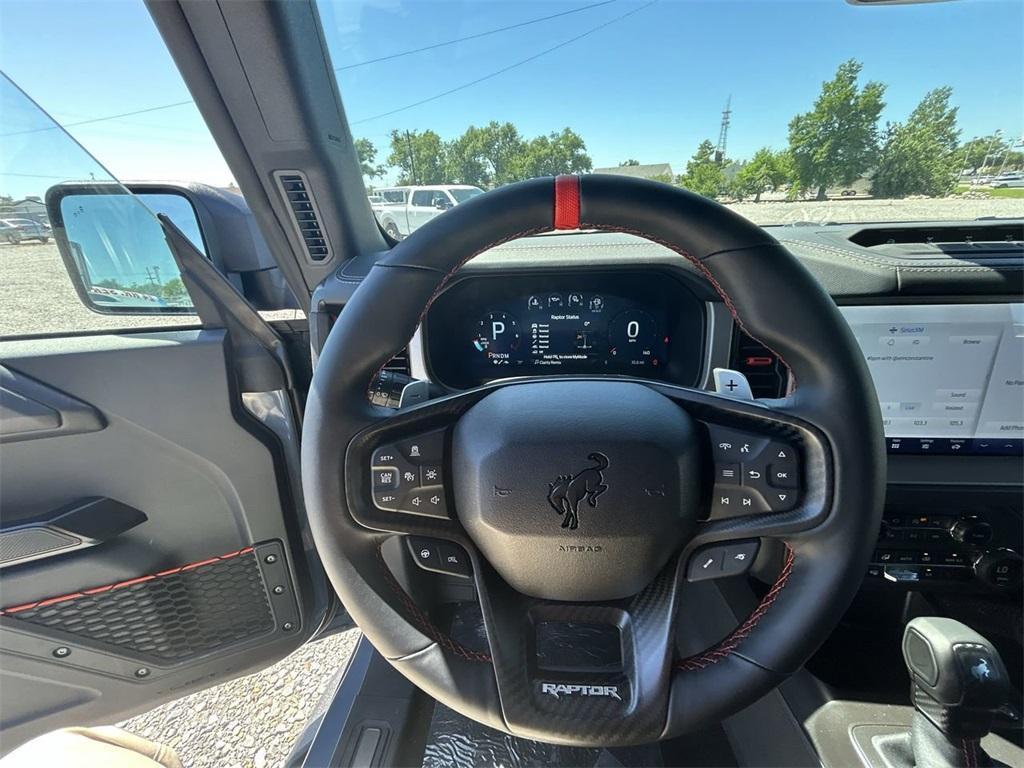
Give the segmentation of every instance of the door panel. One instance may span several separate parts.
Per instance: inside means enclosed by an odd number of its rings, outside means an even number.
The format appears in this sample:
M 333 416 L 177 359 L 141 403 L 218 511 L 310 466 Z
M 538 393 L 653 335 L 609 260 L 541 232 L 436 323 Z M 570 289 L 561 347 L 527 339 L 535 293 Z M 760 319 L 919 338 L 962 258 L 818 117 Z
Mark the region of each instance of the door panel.
M 0 384 L 50 408 L 63 401 L 95 414 L 91 429 L 42 431 L 34 438 L 0 443 L 0 526 L 5 531 L 83 500 L 105 498 L 142 512 L 146 519 L 88 548 L 72 549 L 0 569 L 0 720 L 5 752 L 35 734 L 61 725 L 107 723 L 224 678 L 262 667 L 292 650 L 320 624 L 325 607 L 321 574 L 311 575 L 302 552 L 285 453 L 295 447 L 280 440 L 247 411 L 231 377 L 230 346 L 223 331 L 186 331 L 1 342 L 0 361 L 10 372 Z M 64 421 L 76 415 L 59 409 Z

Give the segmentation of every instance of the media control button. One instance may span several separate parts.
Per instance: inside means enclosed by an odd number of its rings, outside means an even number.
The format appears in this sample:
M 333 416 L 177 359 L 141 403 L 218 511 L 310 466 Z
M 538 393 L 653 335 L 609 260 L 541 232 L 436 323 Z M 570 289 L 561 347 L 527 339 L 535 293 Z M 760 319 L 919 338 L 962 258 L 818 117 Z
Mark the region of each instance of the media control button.
M 770 511 L 769 507 L 758 492 L 744 488 L 717 487 L 712 490 L 711 519 L 717 519 L 733 517 Z
M 428 486 L 411 490 L 403 498 L 399 506 L 398 511 L 439 518 L 448 518 L 447 504 L 443 487 L 439 486 Z

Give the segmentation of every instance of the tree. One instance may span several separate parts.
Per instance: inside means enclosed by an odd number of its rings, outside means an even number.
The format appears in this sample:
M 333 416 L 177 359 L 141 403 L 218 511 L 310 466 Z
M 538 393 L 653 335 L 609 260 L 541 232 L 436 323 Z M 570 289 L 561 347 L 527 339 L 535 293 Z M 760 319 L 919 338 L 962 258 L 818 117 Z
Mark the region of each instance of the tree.
M 715 146 L 708 140 L 704 140 L 700 144 L 692 158 L 688 161 L 685 173 L 679 177 L 679 183 L 691 191 L 709 198 L 714 198 L 720 193 L 724 185 L 724 177 L 721 166 L 715 162 Z
M 639 161 L 632 159 L 627 159 L 627 160 L 619 163 L 618 166 L 621 167 L 631 167 L 640 165 Z
M 398 183 L 404 185 L 442 184 L 448 181 L 445 171 L 446 163 L 446 146 L 437 133 L 431 130 L 419 131 L 403 131 L 393 130 L 390 135 L 391 152 L 387 160 L 388 164 L 399 169 Z
M 518 167 L 527 148 L 527 144 L 515 126 L 511 122 L 501 123 L 493 121 L 482 127 L 470 126 L 463 134 L 448 145 L 447 171 L 451 181 L 486 187 L 499 186 L 519 179 Z
M 790 180 L 790 172 L 788 152 L 775 152 L 766 146 L 757 151 L 751 160 L 743 165 L 734 178 L 733 191 L 736 197 L 741 199 L 750 195 L 754 195 L 754 202 L 760 202 L 760 196 L 764 191 L 777 189 Z
M 797 179 L 804 188 L 817 188 L 817 199 L 824 200 L 827 186 L 838 184 L 849 185 L 872 166 L 878 147 L 878 119 L 883 106 L 884 85 L 873 81 L 859 88 L 857 82 L 863 65 L 852 58 L 840 65 L 833 79 L 824 83 L 812 111 L 795 116 L 789 123 L 789 143 Z
M 449 181 L 486 187 L 494 187 L 520 180 L 540 176 L 589 171 L 593 166 L 583 139 L 570 129 L 526 140 L 512 123 L 498 123 L 493 121 L 482 127 L 471 126 L 460 136 L 447 145 L 445 170 Z
M 913 194 L 936 196 L 947 194 L 955 185 L 963 154 L 957 151 L 959 131 L 957 127 L 957 107 L 949 105 L 952 89 L 947 86 L 930 91 L 914 109 L 905 124 L 895 123 L 887 126 L 883 145 L 872 181 L 872 194 L 877 197 L 900 198 Z
M 586 152 L 585 141 L 568 127 L 559 132 L 555 132 L 530 140 L 517 168 L 517 180 L 546 176 L 587 172 L 592 169 L 592 160 Z
M 362 175 L 371 179 L 384 176 L 385 168 L 383 165 L 375 165 L 377 150 L 373 143 L 369 139 L 359 138 L 354 141 L 354 145 L 359 159 Z

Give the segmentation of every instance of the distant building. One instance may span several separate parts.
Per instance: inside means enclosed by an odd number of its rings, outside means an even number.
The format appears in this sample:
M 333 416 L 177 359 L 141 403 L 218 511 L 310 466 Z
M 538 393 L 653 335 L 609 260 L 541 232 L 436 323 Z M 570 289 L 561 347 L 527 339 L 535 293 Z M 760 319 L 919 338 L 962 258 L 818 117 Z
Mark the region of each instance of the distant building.
M 49 223 L 45 204 L 38 197 L 29 197 L 24 199 L 5 204 L 0 204 L 0 218 L 21 218 L 30 219 L 42 223 Z
M 620 175 L 640 178 L 664 180 L 667 179 L 674 179 L 675 175 L 669 163 L 652 164 L 598 168 L 593 169 L 593 173 Z

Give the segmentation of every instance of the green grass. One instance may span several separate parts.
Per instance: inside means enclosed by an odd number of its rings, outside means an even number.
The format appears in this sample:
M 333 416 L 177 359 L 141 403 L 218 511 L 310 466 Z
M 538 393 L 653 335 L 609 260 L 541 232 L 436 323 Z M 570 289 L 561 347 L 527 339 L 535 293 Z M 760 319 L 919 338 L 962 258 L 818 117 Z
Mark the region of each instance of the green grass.
M 995 189 L 987 187 L 970 187 L 966 185 L 958 185 L 955 193 L 960 194 L 972 190 L 976 192 L 982 192 L 993 198 L 1016 199 L 1024 199 L 1024 188 L 1001 188 Z
M 990 192 L 992 197 L 1001 198 L 1024 199 L 1024 188 L 1005 188 L 991 189 Z

